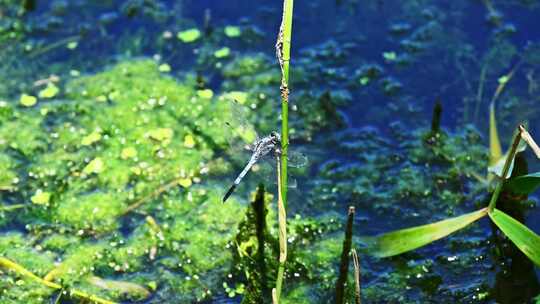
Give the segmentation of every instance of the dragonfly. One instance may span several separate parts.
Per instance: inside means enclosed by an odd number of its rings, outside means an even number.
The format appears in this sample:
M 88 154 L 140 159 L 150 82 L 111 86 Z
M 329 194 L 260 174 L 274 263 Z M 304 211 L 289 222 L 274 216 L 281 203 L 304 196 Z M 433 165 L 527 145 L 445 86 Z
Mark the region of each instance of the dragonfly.
M 281 137 L 278 132 L 273 131 L 266 136 L 260 138 L 257 134 L 253 143 L 247 146 L 247 150 L 251 151 L 251 156 L 241 172 L 238 175 L 223 197 L 222 201 L 224 204 L 233 193 L 244 178 L 257 162 L 258 164 L 261 160 L 266 159 L 270 156 L 279 162 L 281 155 Z M 307 158 L 304 154 L 294 151 L 288 153 L 288 164 L 292 167 L 304 167 L 307 163 Z M 238 121 L 235 123 L 242 125 L 242 129 L 246 130 L 248 124 L 238 107 L 242 106 L 237 102 L 233 102 L 233 116 Z M 229 127 L 234 128 L 230 122 L 225 122 Z M 295 182 L 291 179 L 292 185 Z

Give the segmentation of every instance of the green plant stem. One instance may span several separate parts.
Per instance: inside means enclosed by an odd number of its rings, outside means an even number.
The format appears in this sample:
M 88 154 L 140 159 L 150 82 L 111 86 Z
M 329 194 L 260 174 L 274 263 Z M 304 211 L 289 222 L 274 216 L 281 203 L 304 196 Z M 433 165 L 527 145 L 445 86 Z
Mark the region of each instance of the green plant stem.
M 26 204 L 15 204 L 13 205 L 4 205 L 0 206 L 0 212 L 3 211 L 10 211 L 25 208 L 26 206 Z
M 525 127 L 520 125 L 516 133 L 513 138 L 512 142 L 511 147 L 506 158 L 502 173 L 501 178 L 497 184 L 490 201 L 488 208 L 488 212 L 492 212 L 496 206 L 496 203 L 499 197 L 500 193 L 502 189 L 512 162 L 514 158 L 521 139 L 521 129 Z
M 78 42 L 80 38 L 80 36 L 79 35 L 75 35 L 60 40 L 56 42 L 50 44 L 42 48 L 36 50 L 29 54 L 29 57 L 32 58 L 43 54 L 55 49 L 66 45 L 71 42 Z
M 274 290 L 275 293 L 273 294 L 274 298 L 274 304 L 279 304 L 280 294 L 276 291 L 279 290 L 281 291 L 284 273 L 284 264 L 282 264 L 280 263 L 278 270 L 278 279 L 276 282 L 276 287 Z
M 287 245 L 286 222 L 286 211 L 282 200 L 281 191 L 281 184 L 278 183 L 278 215 L 279 237 L 279 260 L 278 273 L 276 281 L 276 286 L 272 292 L 273 296 L 273 303 L 278 304 L 280 298 L 284 275 L 285 266 L 287 255 Z M 281 177 L 281 174 L 279 166 L 279 159 L 278 157 L 277 169 L 278 181 Z
M 62 286 L 56 283 L 47 281 L 39 277 L 22 266 L 4 257 L 0 257 L 0 268 L 5 268 L 15 272 L 22 276 L 26 277 L 33 280 L 38 283 L 53 289 L 62 290 L 63 288 Z M 78 297 L 89 301 L 94 303 L 109 304 L 115 304 L 115 302 L 110 301 L 82 291 L 71 289 L 70 288 L 69 293 Z
M 281 194 L 284 205 L 287 206 L 287 191 L 288 187 L 287 160 L 289 142 L 288 133 L 289 135 L 288 122 L 289 80 L 290 53 L 292 30 L 293 4 L 295 0 L 284 0 L 284 11 L 282 23 L 282 33 L 280 33 L 282 41 L 282 56 L 281 60 L 282 66 L 282 86 L 281 84 L 282 110 L 281 151 L 282 155 L 281 160 Z
M 279 304 L 282 289 L 287 252 L 286 223 L 287 189 L 288 189 L 287 170 L 287 159 L 289 142 L 288 133 L 289 135 L 288 125 L 289 77 L 290 53 L 292 30 L 293 8 L 294 0 L 284 0 L 283 15 L 276 45 L 276 51 L 280 65 L 282 74 L 282 78 L 280 90 L 281 92 L 282 116 L 281 145 L 281 151 L 280 164 L 277 164 L 278 170 L 279 187 L 278 188 L 278 212 L 280 252 L 279 259 L 279 266 L 276 281 L 276 286 L 272 293 L 273 297 L 273 302 Z

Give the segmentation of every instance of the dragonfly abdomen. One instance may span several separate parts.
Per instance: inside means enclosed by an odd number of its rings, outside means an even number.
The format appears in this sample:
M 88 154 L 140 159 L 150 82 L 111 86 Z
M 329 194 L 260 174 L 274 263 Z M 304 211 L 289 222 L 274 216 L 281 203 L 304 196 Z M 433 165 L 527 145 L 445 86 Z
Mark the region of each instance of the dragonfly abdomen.
M 222 202 L 225 203 L 227 199 L 231 196 L 235 189 L 236 189 L 237 183 L 234 183 L 228 190 L 224 196 Z
M 254 154 L 247 165 L 245 167 L 235 180 L 233 184 L 226 193 L 224 197 L 222 202 L 224 203 L 232 194 L 236 188 L 237 186 L 249 171 L 253 165 L 257 162 L 258 158 L 255 154 Z

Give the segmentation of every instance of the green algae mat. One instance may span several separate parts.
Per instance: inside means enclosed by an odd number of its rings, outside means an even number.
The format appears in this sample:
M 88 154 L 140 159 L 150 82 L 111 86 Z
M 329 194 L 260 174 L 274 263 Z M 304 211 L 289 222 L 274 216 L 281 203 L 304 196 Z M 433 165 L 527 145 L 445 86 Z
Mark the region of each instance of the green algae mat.
M 0 174 L 2 196 L 13 204 L 20 203 L 20 210 L 2 211 L 2 226 L 22 228 L 26 233 L 12 231 L 0 237 L 0 251 L 5 258 L 15 261 L 37 275 L 62 284 L 64 288 L 78 288 L 114 299 L 140 299 L 159 288 L 168 294 L 177 294 L 186 299 L 202 299 L 211 295 L 232 261 L 228 243 L 234 234 L 244 208 L 236 203 L 221 205 L 220 187 L 200 186 L 201 181 L 227 170 L 222 162 L 216 161 L 216 151 L 226 143 L 223 115 L 229 111 L 228 104 L 200 96 L 189 81 L 181 83 L 161 73 L 157 64 L 150 60 L 136 60 L 119 64 L 95 75 L 79 77 L 68 82 L 56 98 L 38 98 L 33 106 L 4 104 L 1 108 L 0 151 L 2 170 Z M 38 302 L 57 291 L 4 272 L 2 278 L 2 303 Z M 121 284 L 119 289 L 97 281 L 96 277 L 137 284 L 134 290 Z
M 253 232 L 252 209 L 234 199 L 226 204 L 221 203 L 225 182 L 223 175 L 232 172 L 229 161 L 237 156 L 227 154 L 232 133 L 223 123 L 234 113 L 228 99 L 247 93 L 231 91 L 215 97 L 210 90 L 196 90 L 196 80 L 188 76 L 181 82 L 167 75 L 153 59 L 138 59 L 119 63 L 93 75 L 75 77 L 48 93 L 27 94 L 17 103 L 1 103 L 0 167 L 1 194 L 5 202 L 2 206 L 0 223 L 5 231 L 0 238 L 0 251 L 4 270 L 0 273 L 1 303 L 40 303 L 55 299 L 69 298 L 102 301 L 151 301 L 155 299 L 175 299 L 182 302 L 202 301 L 223 293 L 230 297 L 249 293 L 237 279 L 244 276 L 256 253 L 257 241 Z M 317 280 L 327 288 L 333 288 L 335 274 L 334 264 L 341 251 L 341 236 L 314 243 L 324 233 L 339 231 L 341 225 L 331 216 L 324 216 L 318 220 L 297 216 L 290 221 L 290 237 L 303 245 L 289 254 L 294 259 L 287 266 L 294 282 Z M 277 251 L 275 212 L 268 208 L 267 260 L 272 261 Z M 309 302 L 316 293 L 301 283 L 285 297 L 285 303 Z M 269 262 L 267 280 L 270 285 L 275 269 L 273 262 Z M 267 195 L 266 202 L 272 201 L 272 195 Z M 308 270 L 310 263 L 318 266 Z

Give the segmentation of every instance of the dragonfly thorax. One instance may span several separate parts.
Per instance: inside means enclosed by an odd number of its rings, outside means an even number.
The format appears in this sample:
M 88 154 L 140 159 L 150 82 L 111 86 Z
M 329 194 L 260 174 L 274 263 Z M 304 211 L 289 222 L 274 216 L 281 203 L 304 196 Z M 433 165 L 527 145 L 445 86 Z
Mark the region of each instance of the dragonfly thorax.
M 268 154 L 272 152 L 275 154 L 279 154 L 281 143 L 280 136 L 277 132 L 273 131 L 269 135 L 262 138 L 257 141 L 254 148 L 254 154 L 259 158 Z

